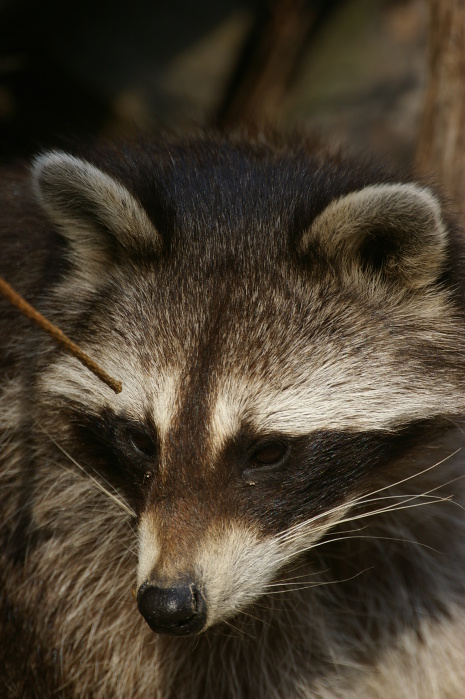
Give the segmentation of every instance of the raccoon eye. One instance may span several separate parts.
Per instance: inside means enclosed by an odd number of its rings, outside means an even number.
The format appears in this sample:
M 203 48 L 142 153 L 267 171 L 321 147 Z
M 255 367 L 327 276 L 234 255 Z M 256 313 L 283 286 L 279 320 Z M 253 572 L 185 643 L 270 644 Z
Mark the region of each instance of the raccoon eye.
M 157 447 L 155 442 L 146 430 L 142 427 L 133 426 L 126 428 L 125 433 L 126 438 L 132 448 L 137 452 L 147 458 L 152 458 L 156 456 L 157 452 Z
M 270 443 L 263 446 L 256 450 L 252 457 L 252 464 L 259 466 L 275 466 L 282 462 L 287 453 L 288 449 L 284 443 L 277 442 L 275 443 Z

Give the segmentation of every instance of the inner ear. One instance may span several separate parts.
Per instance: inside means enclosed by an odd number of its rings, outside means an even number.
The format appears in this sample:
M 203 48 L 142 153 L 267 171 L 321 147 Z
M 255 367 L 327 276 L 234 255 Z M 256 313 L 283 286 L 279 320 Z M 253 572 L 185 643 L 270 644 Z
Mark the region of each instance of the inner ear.
M 114 259 L 117 251 L 122 250 L 129 253 L 148 249 L 158 254 L 162 245 L 161 238 L 142 206 L 123 184 L 87 161 L 61 152 L 51 152 L 40 156 L 33 162 L 32 173 L 33 188 L 37 198 L 47 213 L 70 243 L 75 261 L 81 266 L 101 266 Z
M 388 260 L 393 260 L 401 254 L 402 247 L 395 230 L 384 226 L 378 229 L 374 228 L 368 231 L 360 246 L 359 254 L 361 265 L 366 269 L 370 268 L 378 272 L 382 272 Z
M 315 220 L 310 228 L 301 239 L 301 251 L 306 254 L 314 245 L 334 262 L 336 267 L 347 273 L 371 273 L 413 288 L 420 288 L 435 282 L 443 271 L 447 241 L 447 230 L 442 219 L 440 202 L 430 191 L 415 184 L 386 184 L 370 186 L 347 195 L 331 203 Z

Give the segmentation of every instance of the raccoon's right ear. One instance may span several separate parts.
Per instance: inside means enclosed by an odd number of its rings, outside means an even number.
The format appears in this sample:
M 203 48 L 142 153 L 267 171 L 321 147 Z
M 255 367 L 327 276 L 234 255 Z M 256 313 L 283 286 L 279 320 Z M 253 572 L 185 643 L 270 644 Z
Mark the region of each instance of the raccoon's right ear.
M 301 238 L 300 249 L 305 254 L 314 249 L 333 261 L 333 267 L 353 278 L 359 278 L 374 274 L 392 284 L 397 284 L 414 289 L 420 289 L 437 281 L 444 267 L 448 234 L 442 215 L 440 202 L 430 190 L 414 183 L 393 183 L 372 185 L 346 195 L 330 203 L 316 218 L 310 228 Z
M 74 262 L 82 271 L 86 270 L 88 274 L 99 273 L 102 267 L 112 262 L 119 249 L 126 254 L 148 248 L 157 253 L 162 247 L 162 239 L 139 202 L 121 183 L 86 161 L 62 152 L 50 152 L 36 157 L 32 167 L 32 179 L 35 195 L 51 218 L 70 243 Z

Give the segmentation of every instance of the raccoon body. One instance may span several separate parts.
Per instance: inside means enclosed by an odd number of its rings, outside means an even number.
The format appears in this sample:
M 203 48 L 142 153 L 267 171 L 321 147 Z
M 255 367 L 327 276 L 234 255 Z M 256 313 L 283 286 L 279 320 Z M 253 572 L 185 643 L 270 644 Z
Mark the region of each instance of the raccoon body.
M 460 699 L 465 681 L 465 537 L 462 418 L 465 408 L 465 328 L 463 292 L 463 242 L 436 195 L 427 187 L 304 145 L 205 135 L 185 140 L 122 146 L 80 155 L 54 152 L 39 156 L 31 167 L 2 172 L 1 274 L 124 386 L 118 396 L 1 299 L 1 461 L 0 465 L 1 617 L 0 664 L 3 668 L 1 697 L 38 697 L 147 698 L 386 699 L 394 697 Z

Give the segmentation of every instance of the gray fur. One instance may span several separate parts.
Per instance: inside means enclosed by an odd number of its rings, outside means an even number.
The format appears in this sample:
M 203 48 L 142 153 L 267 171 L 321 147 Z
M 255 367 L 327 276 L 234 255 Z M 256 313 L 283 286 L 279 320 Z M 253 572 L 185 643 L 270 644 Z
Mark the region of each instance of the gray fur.
M 118 396 L 1 302 L 0 492 L 2 567 L 0 575 L 2 698 L 175 699 L 461 699 L 464 685 L 465 541 L 462 420 L 465 407 L 465 331 L 460 270 L 463 244 L 433 191 L 302 147 L 206 136 L 187 143 L 152 144 L 83 157 L 55 153 L 39 156 L 30 176 L 23 171 L 3 173 L 1 236 L 5 252 L 0 271 L 89 354 L 124 385 Z M 202 633 L 185 639 L 153 633 L 137 610 L 134 594 L 149 580 L 169 584 L 193 575 L 209 606 Z M 284 461 L 268 469 L 253 461 L 257 443 L 289 443 Z M 156 442 L 156 456 L 141 456 L 129 437 L 134 424 Z

